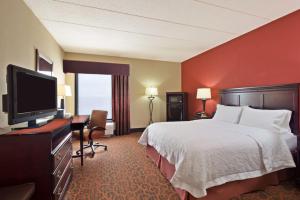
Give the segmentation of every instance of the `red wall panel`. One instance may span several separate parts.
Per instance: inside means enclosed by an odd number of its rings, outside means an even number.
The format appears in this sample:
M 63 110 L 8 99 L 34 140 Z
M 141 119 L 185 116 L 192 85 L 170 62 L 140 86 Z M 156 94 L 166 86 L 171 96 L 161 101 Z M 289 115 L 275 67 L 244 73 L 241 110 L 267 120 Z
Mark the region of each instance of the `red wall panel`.
M 224 88 L 251 86 L 269 85 L 291 83 L 300 83 L 300 10 L 299 10 L 288 15 L 221 45 L 196 56 L 186 61 L 181 64 L 182 74 L 182 90 L 189 93 L 189 115 L 190 117 L 197 111 L 201 109 L 201 104 L 200 100 L 196 100 L 196 89 L 200 87 L 212 87 L 213 99 L 207 102 L 207 111 L 211 112 L 215 110 L 215 105 L 218 100 L 218 90 Z

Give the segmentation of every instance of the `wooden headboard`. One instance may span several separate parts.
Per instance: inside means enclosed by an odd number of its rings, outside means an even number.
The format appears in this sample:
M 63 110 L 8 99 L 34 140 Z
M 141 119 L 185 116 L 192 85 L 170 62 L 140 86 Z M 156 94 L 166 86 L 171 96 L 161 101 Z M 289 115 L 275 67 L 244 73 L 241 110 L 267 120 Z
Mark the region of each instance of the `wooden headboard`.
M 292 111 L 292 116 L 290 124 L 291 129 L 294 134 L 299 134 L 299 84 L 288 84 L 286 85 L 265 86 L 259 87 L 254 87 L 236 88 L 224 89 L 220 91 L 220 103 L 224 105 L 239 106 L 249 105 L 251 107 L 259 109 L 286 109 Z

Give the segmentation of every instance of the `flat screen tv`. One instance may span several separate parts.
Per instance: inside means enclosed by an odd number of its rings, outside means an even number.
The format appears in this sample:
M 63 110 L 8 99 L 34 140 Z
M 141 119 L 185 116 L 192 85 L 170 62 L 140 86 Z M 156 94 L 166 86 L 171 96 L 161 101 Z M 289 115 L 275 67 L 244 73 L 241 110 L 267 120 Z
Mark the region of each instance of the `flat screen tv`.
M 27 121 L 31 124 L 35 124 L 35 119 L 57 114 L 57 78 L 49 76 L 27 69 L 23 68 L 13 65 L 8 65 L 7 70 L 7 87 L 8 95 L 7 93 L 8 119 L 8 124 L 11 125 Z

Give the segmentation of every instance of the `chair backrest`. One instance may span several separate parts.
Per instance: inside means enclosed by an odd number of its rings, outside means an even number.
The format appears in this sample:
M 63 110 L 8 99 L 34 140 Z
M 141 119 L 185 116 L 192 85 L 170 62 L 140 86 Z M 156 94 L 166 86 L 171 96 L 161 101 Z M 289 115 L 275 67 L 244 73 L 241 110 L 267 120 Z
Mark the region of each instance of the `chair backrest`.
M 90 121 L 89 128 L 93 128 L 95 126 L 102 127 L 100 128 L 105 128 L 106 126 L 107 116 L 108 112 L 107 111 L 97 110 L 93 110 L 92 112 Z

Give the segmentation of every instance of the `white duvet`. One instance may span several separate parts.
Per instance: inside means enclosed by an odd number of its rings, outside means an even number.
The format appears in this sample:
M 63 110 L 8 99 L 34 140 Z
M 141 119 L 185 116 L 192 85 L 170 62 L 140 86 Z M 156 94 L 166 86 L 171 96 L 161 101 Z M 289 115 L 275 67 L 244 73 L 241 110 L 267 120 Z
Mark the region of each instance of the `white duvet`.
M 286 168 L 296 167 L 287 144 L 277 135 L 266 130 L 218 121 L 213 120 L 199 120 L 183 122 L 165 122 L 152 124 L 146 128 L 138 142 L 144 145 L 150 144 L 153 147 L 172 164 L 175 165 L 175 172 L 170 181 L 174 187 L 182 189 L 188 192 L 197 198 L 202 197 L 206 195 L 206 189 L 215 186 L 228 182 L 236 180 L 240 180 L 257 177 L 271 172 Z

